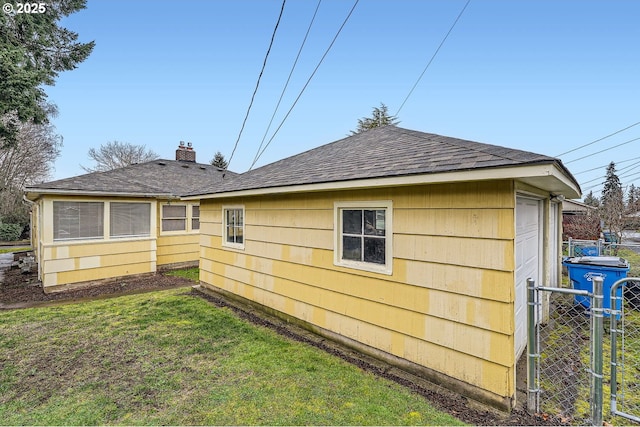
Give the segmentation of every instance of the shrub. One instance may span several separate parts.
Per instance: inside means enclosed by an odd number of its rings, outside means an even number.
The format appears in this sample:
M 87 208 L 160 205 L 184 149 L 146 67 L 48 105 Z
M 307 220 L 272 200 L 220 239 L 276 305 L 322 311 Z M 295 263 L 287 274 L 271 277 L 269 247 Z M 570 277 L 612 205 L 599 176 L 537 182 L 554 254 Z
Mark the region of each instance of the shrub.
M 568 240 L 569 237 L 581 240 L 596 240 L 600 238 L 600 220 L 594 215 L 563 215 L 563 240 Z
M 16 241 L 21 237 L 23 229 L 22 225 L 11 223 L 0 223 L 0 241 Z

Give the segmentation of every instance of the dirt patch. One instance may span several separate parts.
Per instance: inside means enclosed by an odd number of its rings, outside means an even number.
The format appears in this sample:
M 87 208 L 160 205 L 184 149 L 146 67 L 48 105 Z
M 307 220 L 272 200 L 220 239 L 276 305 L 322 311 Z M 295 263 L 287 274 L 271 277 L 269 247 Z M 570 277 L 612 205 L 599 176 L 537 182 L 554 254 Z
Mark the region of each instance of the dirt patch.
M 20 269 L 13 268 L 4 271 L 4 277 L 0 286 L 0 309 L 25 308 L 58 301 L 75 301 L 101 297 L 105 297 L 156 290 L 168 289 L 178 287 L 193 286 L 193 282 L 183 278 L 172 276 L 162 273 L 140 277 L 127 277 L 115 280 L 113 282 L 91 287 L 80 288 L 54 293 L 45 294 L 42 284 L 38 279 L 36 272 L 22 273 Z
M 546 415 L 532 415 L 519 408 L 508 414 L 488 409 L 466 398 L 372 358 L 360 354 L 316 335 L 258 311 L 237 306 L 221 297 L 215 297 L 192 289 L 190 296 L 206 299 L 219 307 L 226 307 L 234 311 L 238 316 L 260 326 L 267 327 L 288 338 L 314 346 L 359 367 L 363 370 L 398 383 L 425 397 L 438 409 L 446 412 L 467 423 L 474 425 L 566 425 L 558 418 Z M 20 308 L 50 303 L 98 298 L 180 287 L 192 286 L 194 282 L 162 273 L 144 277 L 132 278 L 124 278 L 96 287 L 76 289 L 52 294 L 45 294 L 35 272 L 24 274 L 18 269 L 5 270 L 4 280 L 0 285 L 0 309 Z

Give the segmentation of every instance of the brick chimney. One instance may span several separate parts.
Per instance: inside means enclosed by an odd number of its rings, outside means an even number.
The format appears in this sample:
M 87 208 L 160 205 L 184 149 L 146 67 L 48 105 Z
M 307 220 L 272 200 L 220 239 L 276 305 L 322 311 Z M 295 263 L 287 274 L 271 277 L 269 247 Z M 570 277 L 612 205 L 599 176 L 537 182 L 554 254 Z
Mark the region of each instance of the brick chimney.
M 179 161 L 192 162 L 196 162 L 196 153 L 193 149 L 191 141 L 187 143 L 185 147 L 185 141 L 180 141 L 179 147 L 176 151 L 176 160 Z

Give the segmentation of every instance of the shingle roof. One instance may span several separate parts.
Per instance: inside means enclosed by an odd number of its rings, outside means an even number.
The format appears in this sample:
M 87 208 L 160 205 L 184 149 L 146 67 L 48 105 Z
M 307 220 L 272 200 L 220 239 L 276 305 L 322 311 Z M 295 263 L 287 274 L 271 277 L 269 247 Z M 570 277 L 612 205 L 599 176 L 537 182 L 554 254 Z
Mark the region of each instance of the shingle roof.
M 573 178 L 558 159 L 530 152 L 400 128 L 395 126 L 385 126 L 342 139 L 225 180 L 224 184 L 213 183 L 189 195 L 200 195 L 234 191 L 260 189 L 296 185 L 312 184 L 351 180 L 424 174 L 549 163 L 555 163 L 575 182 Z
M 204 185 L 214 187 L 222 182 L 223 170 L 211 165 L 180 161 L 160 159 L 104 172 L 97 172 L 25 187 L 27 192 L 53 192 L 102 193 L 147 196 L 177 196 L 196 191 Z M 227 178 L 237 175 L 233 172 L 226 171 Z

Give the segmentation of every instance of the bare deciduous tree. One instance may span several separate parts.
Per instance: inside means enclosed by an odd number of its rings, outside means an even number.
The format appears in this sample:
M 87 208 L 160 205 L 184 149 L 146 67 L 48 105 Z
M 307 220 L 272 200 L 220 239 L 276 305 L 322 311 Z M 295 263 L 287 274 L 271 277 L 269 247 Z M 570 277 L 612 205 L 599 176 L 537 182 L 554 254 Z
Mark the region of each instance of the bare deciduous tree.
M 91 148 L 88 152 L 88 157 L 97 164 L 93 167 L 80 166 L 87 172 L 102 172 L 128 166 L 132 164 L 141 163 L 157 159 L 159 155 L 151 150 L 147 150 L 145 145 L 137 145 L 129 143 L 116 141 L 112 141 L 101 145 L 99 149 Z
M 0 144 L 0 219 L 8 223 L 18 223 L 24 225 L 28 224 L 28 208 L 22 201 L 23 190 L 24 186 L 41 182 L 49 178 L 52 170 L 54 161 L 58 157 L 63 138 L 56 134 L 54 126 L 47 124 L 22 123 L 16 113 L 7 113 L 0 117 L 0 121 L 6 126 L 11 126 L 17 128 L 16 141 L 12 146 Z M 48 105 L 47 110 L 49 115 L 55 115 L 55 107 Z

